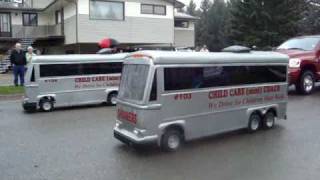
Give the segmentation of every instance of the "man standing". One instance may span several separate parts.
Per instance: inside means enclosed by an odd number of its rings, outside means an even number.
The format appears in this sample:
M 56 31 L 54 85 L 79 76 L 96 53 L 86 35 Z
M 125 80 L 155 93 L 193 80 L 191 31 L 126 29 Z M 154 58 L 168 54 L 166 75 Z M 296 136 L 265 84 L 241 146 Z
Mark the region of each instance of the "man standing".
M 22 49 L 21 50 L 21 45 L 20 43 L 16 43 L 15 48 L 12 52 L 10 58 L 11 64 L 13 65 L 14 79 L 14 85 L 17 86 L 18 86 L 18 80 L 20 77 L 20 85 L 23 86 L 24 84 L 24 76 L 25 72 L 26 58 L 24 53 Z

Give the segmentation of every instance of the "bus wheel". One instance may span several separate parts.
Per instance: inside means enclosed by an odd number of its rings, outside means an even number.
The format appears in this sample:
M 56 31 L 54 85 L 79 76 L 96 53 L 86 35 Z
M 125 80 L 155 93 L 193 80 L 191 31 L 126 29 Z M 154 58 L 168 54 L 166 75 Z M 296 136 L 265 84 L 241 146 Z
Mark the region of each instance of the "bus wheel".
M 112 105 L 116 105 L 117 101 L 116 103 L 116 99 L 118 94 L 117 92 L 113 92 L 111 93 L 110 93 L 108 97 L 107 102 Z
M 276 116 L 275 115 L 273 112 L 270 111 L 266 113 L 263 119 L 263 127 L 266 129 L 270 129 L 274 127 L 275 121 Z
M 162 136 L 161 143 L 161 148 L 165 151 L 169 152 L 173 152 L 177 150 L 182 145 L 183 141 L 183 136 L 181 132 L 181 131 L 174 129 L 170 129 L 165 132 L 166 133 Z
M 41 100 L 40 101 L 39 105 L 41 110 L 45 112 L 47 112 L 52 111 L 54 107 L 53 105 L 53 101 L 49 99 L 45 98 Z
M 249 119 L 248 127 L 248 131 L 252 133 L 257 131 L 260 127 L 261 122 L 261 118 L 259 114 L 257 113 L 252 113 Z

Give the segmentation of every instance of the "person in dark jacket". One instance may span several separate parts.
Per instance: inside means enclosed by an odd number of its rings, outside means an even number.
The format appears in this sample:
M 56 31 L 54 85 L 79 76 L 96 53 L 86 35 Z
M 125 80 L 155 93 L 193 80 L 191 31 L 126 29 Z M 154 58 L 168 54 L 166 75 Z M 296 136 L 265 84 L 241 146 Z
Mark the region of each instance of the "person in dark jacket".
M 14 51 L 13 49 L 10 58 L 11 64 L 13 65 L 14 79 L 14 85 L 17 86 L 18 86 L 18 80 L 20 77 L 20 85 L 23 86 L 24 84 L 25 66 L 27 64 L 25 54 L 21 48 L 21 44 L 19 43 L 18 42 L 15 46 L 15 47 Z

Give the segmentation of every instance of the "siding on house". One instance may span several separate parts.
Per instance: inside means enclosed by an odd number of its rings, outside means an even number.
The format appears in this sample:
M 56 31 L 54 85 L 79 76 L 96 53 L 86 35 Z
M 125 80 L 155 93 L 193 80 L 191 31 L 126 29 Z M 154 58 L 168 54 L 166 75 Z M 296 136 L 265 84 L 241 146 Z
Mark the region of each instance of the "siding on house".
M 107 37 L 111 37 L 118 40 L 119 42 L 124 43 L 150 44 L 154 43 L 163 44 L 174 44 L 174 21 L 173 16 L 174 10 L 173 5 L 165 1 L 151 0 L 145 0 L 137 2 L 132 0 L 130 1 L 125 1 L 124 6 L 125 12 L 124 14 L 125 16 L 123 21 L 107 20 L 99 20 L 91 19 L 90 16 L 89 0 L 83 0 L 79 5 L 78 27 L 79 29 L 79 43 L 95 43 L 103 38 Z M 141 4 L 149 4 L 166 5 L 166 15 L 157 15 L 141 14 Z M 75 33 L 71 31 L 65 32 L 66 37 L 70 35 L 69 33 Z M 70 29 L 68 24 L 65 23 L 65 28 Z M 67 45 L 73 42 L 68 40 L 66 41 Z M 68 15 L 72 13 L 67 12 Z
M 65 40 L 65 44 L 75 44 L 76 42 L 76 16 L 71 16 L 73 17 L 70 17 L 64 20 L 64 28 Z
M 189 27 L 187 28 L 183 28 L 175 27 L 174 30 L 174 46 L 177 47 L 194 47 L 195 45 L 195 25 L 193 21 L 189 21 Z
M 88 43 L 97 42 L 106 37 L 111 37 L 117 40 L 122 43 L 173 43 L 173 20 L 167 19 L 159 19 L 136 17 L 126 17 L 126 21 L 114 21 L 94 20 L 90 20 L 89 15 L 79 15 L 79 42 L 84 43 Z
M 187 30 L 175 29 L 175 39 L 174 46 L 177 47 L 194 47 L 195 43 L 195 38 L 194 31 L 190 30 Z

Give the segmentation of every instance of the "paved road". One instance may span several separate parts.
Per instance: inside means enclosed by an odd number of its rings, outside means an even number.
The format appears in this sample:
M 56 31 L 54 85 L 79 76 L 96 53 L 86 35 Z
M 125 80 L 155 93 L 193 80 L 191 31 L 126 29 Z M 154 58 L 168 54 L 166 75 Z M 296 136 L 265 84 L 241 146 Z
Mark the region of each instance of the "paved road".
M 232 179 L 243 180 L 293 180 L 314 180 L 320 178 L 320 90 L 316 94 L 309 96 L 303 96 L 291 95 L 289 106 L 289 120 L 280 122 L 273 130 L 259 132 L 255 134 L 248 134 L 243 131 L 236 132 L 189 143 L 177 153 L 163 153 L 156 149 L 151 149 L 144 152 L 138 152 L 122 144 L 113 138 L 112 133 L 115 111 L 113 107 L 99 106 L 80 108 L 63 109 L 48 113 L 24 114 L 18 102 L 0 102 L 0 180 L 37 180 L 82 179 L 93 180 L 97 179 L 106 180 L 186 180 L 207 179 L 228 180 Z

